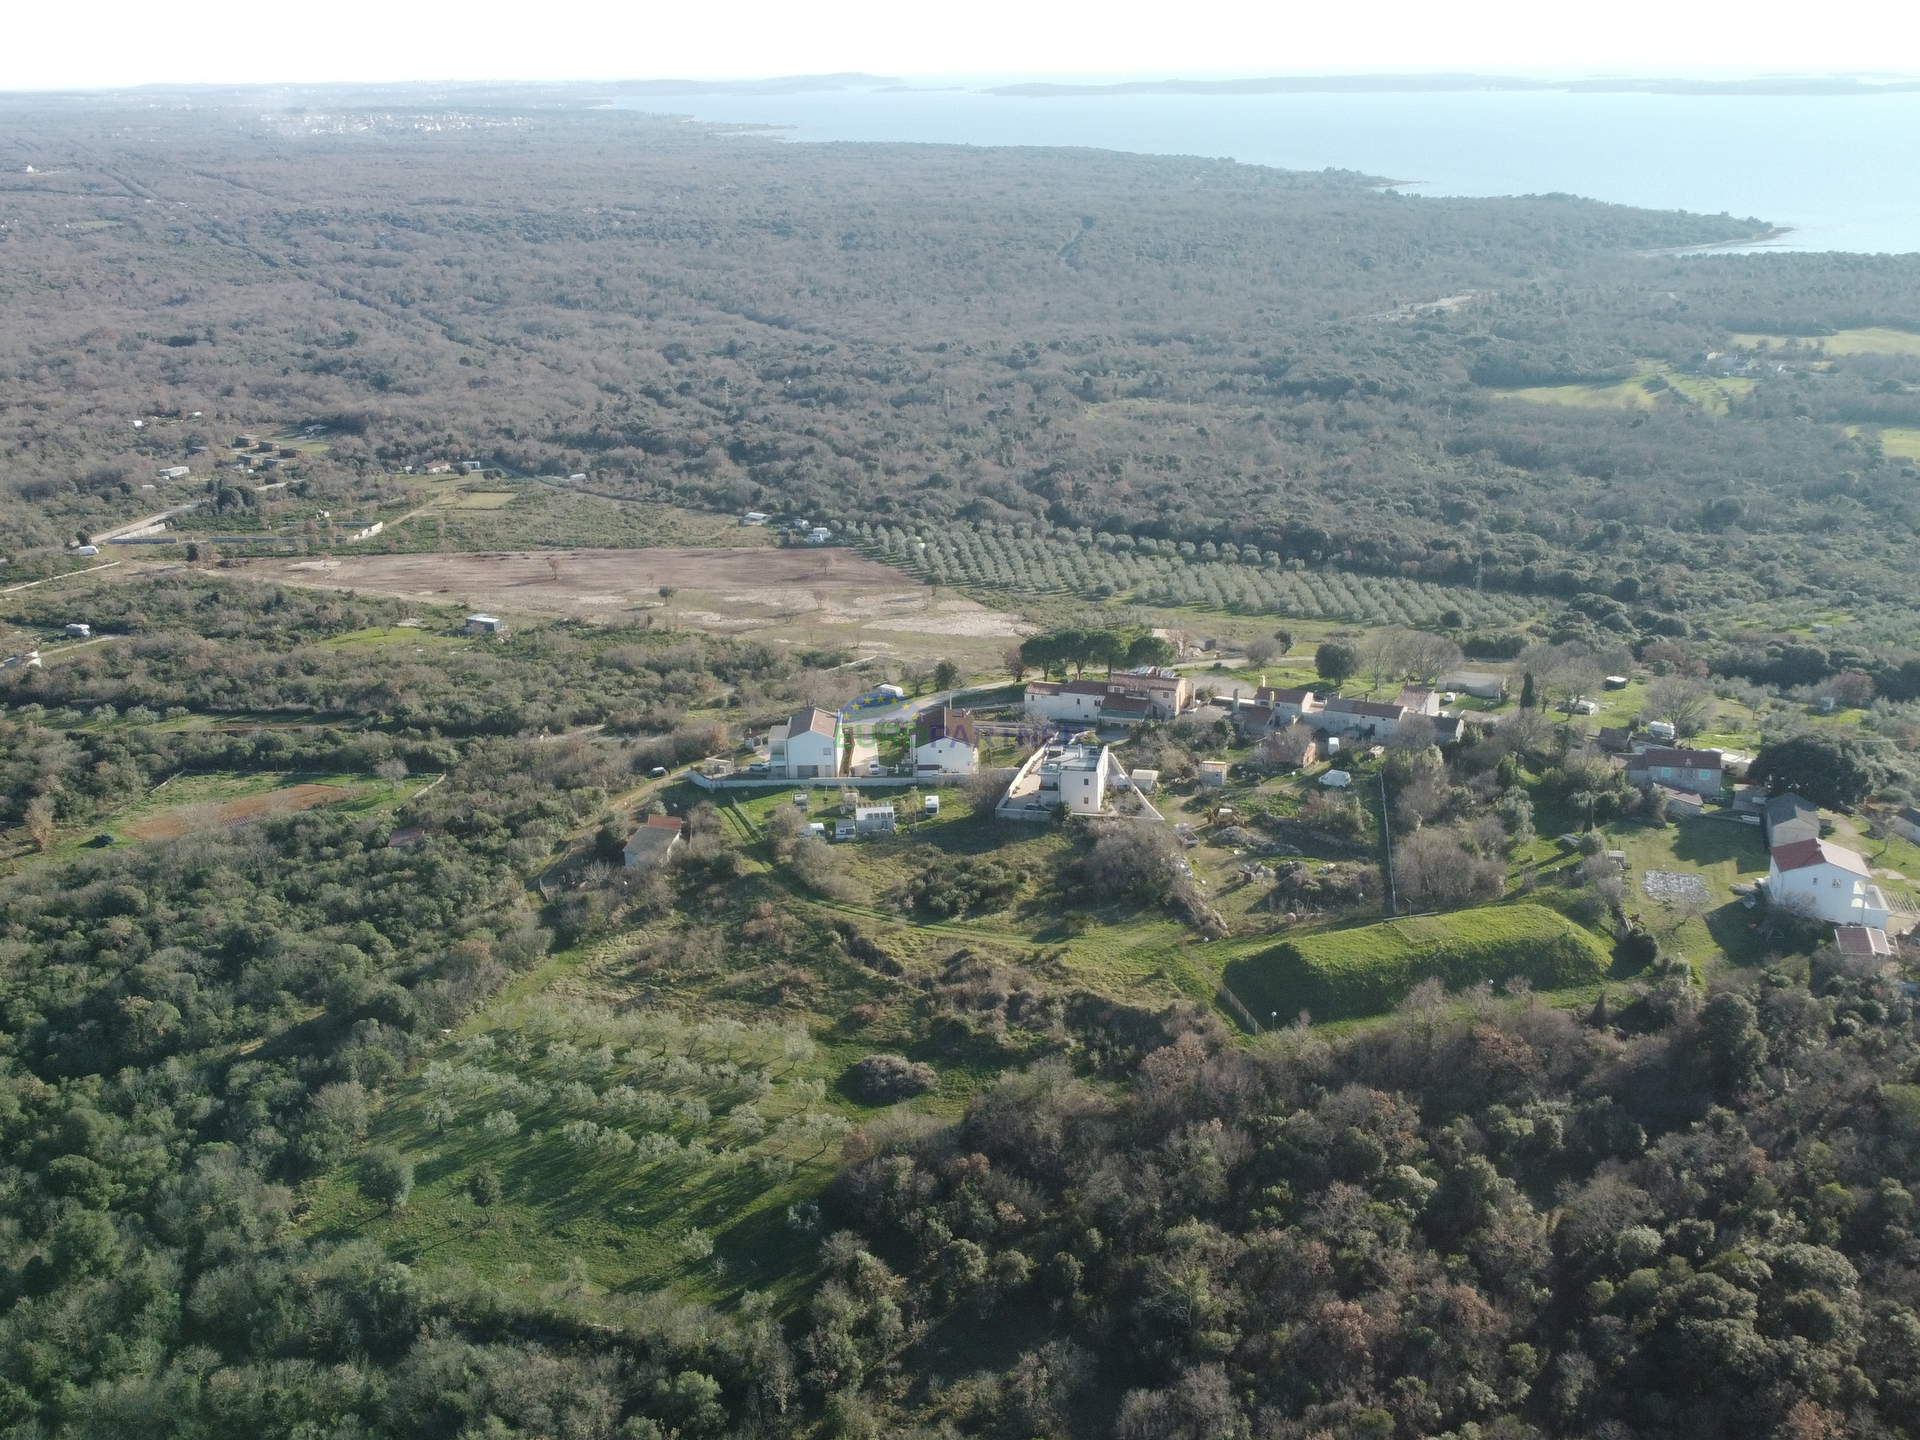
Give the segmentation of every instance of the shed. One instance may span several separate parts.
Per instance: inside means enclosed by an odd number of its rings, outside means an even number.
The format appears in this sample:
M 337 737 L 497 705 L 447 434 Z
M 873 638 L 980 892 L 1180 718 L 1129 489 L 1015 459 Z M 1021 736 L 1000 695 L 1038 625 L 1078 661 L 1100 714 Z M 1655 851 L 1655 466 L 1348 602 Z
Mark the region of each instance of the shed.
M 82 639 L 91 638 L 91 624 L 80 622 L 67 624 L 64 628 L 65 635 L 70 638 Z
M 1817 808 L 1804 798 L 1793 792 L 1784 792 L 1769 798 L 1764 810 L 1768 844 L 1772 848 L 1820 838 L 1821 828 Z
M 1504 698 L 1507 685 L 1506 677 L 1498 672 L 1458 671 L 1447 675 L 1440 681 L 1442 689 L 1465 693 L 1476 698 L 1499 699 Z
M 1843 924 L 1835 927 L 1834 945 L 1843 956 L 1866 958 L 1890 958 L 1893 954 L 1893 946 L 1884 929 L 1860 924 Z
M 673 849 L 682 840 L 682 822 L 674 816 L 658 815 L 647 817 L 646 821 L 627 842 L 624 852 L 624 864 L 631 869 L 663 863 Z
M 1202 761 L 1199 765 L 1201 784 L 1208 787 L 1223 787 L 1227 782 L 1229 767 L 1226 761 Z
M 1129 779 L 1135 789 L 1142 794 L 1152 794 L 1158 789 L 1159 771 L 1152 769 L 1136 769 L 1129 772 Z
M 483 613 L 475 613 L 466 617 L 465 629 L 468 634 L 480 635 L 489 634 L 499 635 L 506 633 L 506 626 L 499 617 Z

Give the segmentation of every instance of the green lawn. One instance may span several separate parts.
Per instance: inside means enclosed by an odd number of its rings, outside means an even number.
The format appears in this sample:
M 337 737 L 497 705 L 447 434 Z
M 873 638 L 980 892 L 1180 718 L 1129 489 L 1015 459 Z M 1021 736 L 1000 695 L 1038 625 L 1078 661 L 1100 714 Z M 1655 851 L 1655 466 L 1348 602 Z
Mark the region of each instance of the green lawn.
M 1388 1011 L 1421 980 L 1438 977 L 1451 990 L 1517 975 L 1546 990 L 1599 982 L 1612 964 L 1607 952 L 1592 935 L 1543 905 L 1518 904 L 1480 908 L 1439 916 L 1385 922 L 1291 939 L 1226 964 L 1224 978 L 1255 1015 L 1310 1013 L 1317 1020 L 1344 1019 Z

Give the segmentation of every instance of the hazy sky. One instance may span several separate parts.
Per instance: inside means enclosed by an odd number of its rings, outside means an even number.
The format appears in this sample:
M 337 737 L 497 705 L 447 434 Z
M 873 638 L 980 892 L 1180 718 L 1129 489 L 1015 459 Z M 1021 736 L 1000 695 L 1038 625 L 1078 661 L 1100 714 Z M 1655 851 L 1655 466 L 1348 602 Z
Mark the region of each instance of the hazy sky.
M 0 55 L 0 89 L 182 82 L 758 76 L 848 69 L 900 75 L 1174 75 L 1433 70 L 1686 74 L 1833 71 L 1920 71 L 1920 6 L 1906 0 L 1751 0 L 1746 4 L 1620 8 L 1520 0 L 1347 0 L 1154 0 L 966 0 L 962 4 L 914 5 L 895 0 L 683 0 L 543 0 L 537 4 L 481 0 L 209 0 L 175 8 L 123 0 L 29 1 L 9 8 Z

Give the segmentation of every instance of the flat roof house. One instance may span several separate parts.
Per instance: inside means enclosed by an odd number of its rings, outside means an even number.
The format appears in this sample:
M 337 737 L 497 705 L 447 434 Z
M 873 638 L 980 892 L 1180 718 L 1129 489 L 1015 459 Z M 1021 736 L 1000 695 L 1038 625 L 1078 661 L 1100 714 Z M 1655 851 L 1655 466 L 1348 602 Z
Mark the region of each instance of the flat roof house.
M 813 706 L 795 713 L 786 724 L 773 726 L 769 736 L 769 768 L 774 777 L 786 779 L 832 778 L 840 773 L 841 747 L 841 721 L 834 713 Z
M 1109 749 L 1103 746 L 1049 745 L 1035 751 L 1020 768 L 995 812 L 1000 819 L 1047 821 L 1061 804 L 1074 814 L 1100 814 L 1105 810 L 1106 794 L 1116 769 Z
M 1891 912 L 1884 894 L 1872 883 L 1870 865 L 1861 855 L 1817 838 L 1796 841 L 1773 847 L 1767 884 L 1770 902 L 1791 912 L 1837 925 L 1860 925 L 1885 930 Z
M 666 815 L 654 815 L 649 817 L 627 842 L 624 851 L 624 863 L 627 868 L 642 868 L 663 863 L 675 846 L 682 842 L 682 823 L 679 818 Z

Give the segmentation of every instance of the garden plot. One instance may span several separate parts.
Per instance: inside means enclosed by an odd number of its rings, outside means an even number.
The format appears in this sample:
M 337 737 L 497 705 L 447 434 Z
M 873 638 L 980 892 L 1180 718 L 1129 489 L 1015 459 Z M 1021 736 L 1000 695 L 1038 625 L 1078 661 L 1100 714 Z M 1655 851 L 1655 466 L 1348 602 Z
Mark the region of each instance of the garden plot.
M 1647 897 L 1663 903 L 1687 903 L 1710 904 L 1711 898 L 1705 879 L 1696 873 L 1648 870 L 1643 873 L 1642 887 Z

